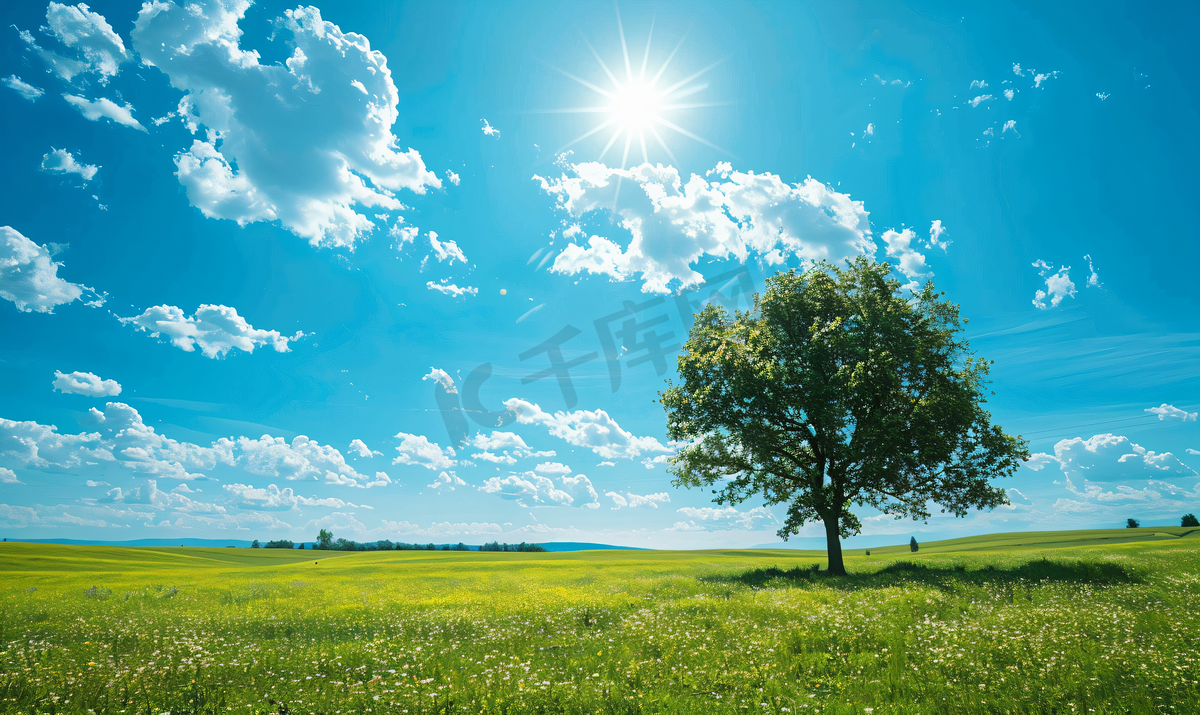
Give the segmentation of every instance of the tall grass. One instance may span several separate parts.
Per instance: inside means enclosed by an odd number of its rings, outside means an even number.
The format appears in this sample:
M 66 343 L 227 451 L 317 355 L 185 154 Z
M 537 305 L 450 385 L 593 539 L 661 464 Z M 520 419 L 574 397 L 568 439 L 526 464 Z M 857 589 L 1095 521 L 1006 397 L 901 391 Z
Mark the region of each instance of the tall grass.
M 126 550 L 5 544 L 0 551 L 0 711 L 23 713 L 525 713 L 1199 713 L 1200 561 L 1192 541 L 1039 552 L 953 553 L 848 559 L 849 576 L 834 579 L 812 569 L 817 560 L 766 552 L 531 554 L 385 553 L 257 556 L 201 550 Z

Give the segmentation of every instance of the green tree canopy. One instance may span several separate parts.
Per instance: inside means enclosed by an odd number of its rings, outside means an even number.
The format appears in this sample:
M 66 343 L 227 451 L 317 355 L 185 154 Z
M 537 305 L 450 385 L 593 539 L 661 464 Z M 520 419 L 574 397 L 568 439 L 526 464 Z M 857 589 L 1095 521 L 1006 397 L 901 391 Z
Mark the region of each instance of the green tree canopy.
M 786 540 L 810 520 L 824 523 L 831 573 L 844 573 L 840 540 L 860 532 L 861 522 L 849 509 L 852 504 L 873 507 L 898 518 L 928 519 L 931 503 L 956 516 L 1009 503 L 1004 489 L 990 484 L 990 478 L 1010 476 L 1029 455 L 1023 439 L 1005 434 L 984 409 L 989 362 L 974 356 L 961 332 L 966 319 L 929 284 L 911 296 L 903 294 L 899 282 L 889 276 L 891 266 L 860 258 L 840 268 L 822 261 L 803 273 L 780 273 L 768 279 L 764 294 L 755 296 L 753 310 L 731 314 L 712 304 L 699 313 L 678 362 L 680 384 L 670 383 L 660 397 L 667 414 L 669 437 L 687 443 L 671 461 L 675 486 L 712 486 L 718 504 L 736 504 L 759 495 L 768 505 L 786 504 L 787 517 L 777 534 Z

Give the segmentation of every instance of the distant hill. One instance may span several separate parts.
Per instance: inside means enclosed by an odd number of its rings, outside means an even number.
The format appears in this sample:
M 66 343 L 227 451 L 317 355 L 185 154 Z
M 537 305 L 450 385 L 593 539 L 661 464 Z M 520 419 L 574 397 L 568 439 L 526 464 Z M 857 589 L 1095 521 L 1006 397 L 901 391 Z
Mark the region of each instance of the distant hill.
M 130 547 L 196 547 L 219 548 L 227 547 L 250 548 L 253 541 L 246 540 L 181 538 L 183 539 L 144 539 L 121 541 L 64 539 L 10 539 L 10 541 L 25 543 L 40 543 L 64 545 L 92 545 Z M 550 552 L 565 552 L 595 550 L 651 550 L 642 548 L 583 542 L 549 542 L 538 544 Z M 479 544 L 467 545 L 473 550 L 478 550 Z M 311 548 L 311 542 L 305 542 L 306 548 Z

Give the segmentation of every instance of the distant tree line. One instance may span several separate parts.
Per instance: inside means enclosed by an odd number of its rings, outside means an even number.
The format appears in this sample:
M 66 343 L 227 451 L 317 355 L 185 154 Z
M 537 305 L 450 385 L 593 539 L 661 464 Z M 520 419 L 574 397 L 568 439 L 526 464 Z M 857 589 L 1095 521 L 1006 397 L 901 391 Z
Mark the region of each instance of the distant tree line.
M 316 540 L 310 548 L 317 550 L 348 551 L 389 551 L 393 550 L 408 551 L 471 551 L 471 547 L 463 543 L 437 545 L 433 543 L 423 544 L 396 542 L 381 540 L 373 542 L 358 542 L 341 538 L 335 539 L 330 531 L 321 529 Z M 536 544 L 522 542 L 518 544 L 492 542 L 481 546 L 476 550 L 494 552 L 547 552 L 545 548 Z M 261 547 L 257 539 L 250 548 L 296 549 L 296 544 L 289 540 L 271 540 Z M 299 548 L 304 550 L 305 546 L 301 541 Z

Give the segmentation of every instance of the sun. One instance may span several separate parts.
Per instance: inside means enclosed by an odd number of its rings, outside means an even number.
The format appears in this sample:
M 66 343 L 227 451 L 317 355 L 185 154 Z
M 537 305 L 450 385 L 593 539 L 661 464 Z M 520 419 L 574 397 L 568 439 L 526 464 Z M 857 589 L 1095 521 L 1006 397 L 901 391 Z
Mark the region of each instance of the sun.
M 601 115 L 601 120 L 588 131 L 562 146 L 556 154 L 599 134 L 597 141 L 607 138 L 596 159 L 601 162 L 615 147 L 621 154 L 621 169 L 627 168 L 631 152 L 640 153 L 643 162 L 650 162 L 650 147 L 661 149 L 675 166 L 678 162 L 661 130 L 665 130 L 668 137 L 677 134 L 726 153 L 724 149 L 681 126 L 679 114 L 688 110 L 728 105 L 728 102 L 683 101 L 708 89 L 709 85 L 700 78 L 720 64 L 719 60 L 681 80 L 668 83 L 665 79 L 672 62 L 682 45 L 682 40 L 666 58 L 652 76 L 647 77 L 653 36 L 652 21 L 639 67 L 635 72 L 618 8 L 616 20 L 622 48 L 623 71 L 614 72 L 585 38 L 585 42 L 606 78 L 592 82 L 560 69 L 560 73 L 599 95 L 599 103 L 593 106 L 545 110 L 539 113 L 580 113 Z

